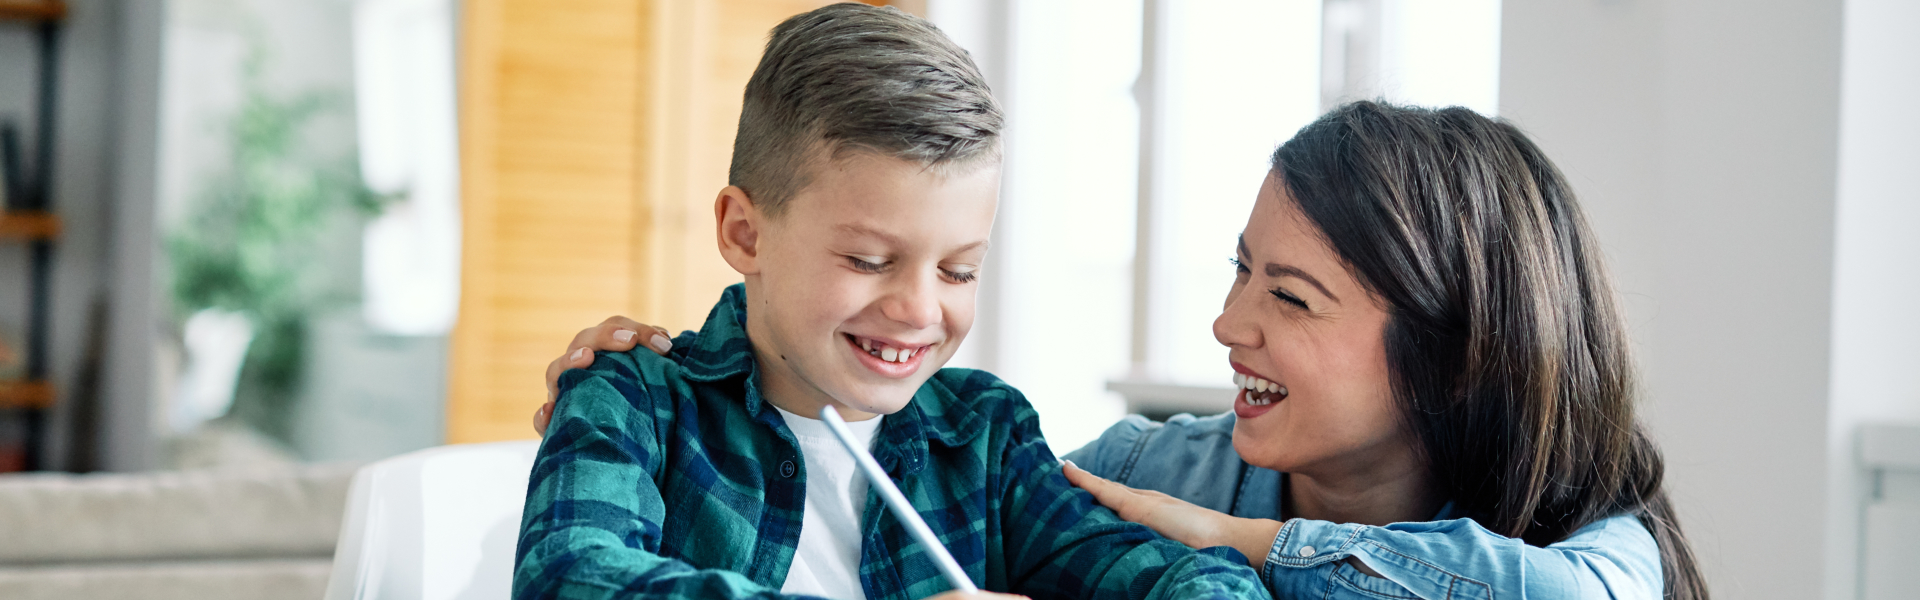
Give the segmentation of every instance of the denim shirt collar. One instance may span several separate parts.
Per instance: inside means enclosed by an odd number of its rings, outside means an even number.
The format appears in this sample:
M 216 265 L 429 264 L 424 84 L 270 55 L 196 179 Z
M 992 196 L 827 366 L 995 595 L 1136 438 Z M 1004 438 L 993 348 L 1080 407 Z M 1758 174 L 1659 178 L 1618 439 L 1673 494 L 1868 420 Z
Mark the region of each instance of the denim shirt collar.
M 891 475 L 900 476 L 921 471 L 928 463 L 928 440 L 949 447 L 962 447 L 986 429 L 985 418 L 972 408 L 958 401 L 958 395 L 930 379 L 916 391 L 912 400 L 900 410 L 884 417 L 873 451 L 876 459 Z M 776 415 L 760 416 L 766 403 L 759 391 L 756 360 L 746 327 L 747 301 L 743 283 L 728 286 L 693 339 L 675 343 L 675 352 L 684 352 L 680 360 L 685 376 L 691 380 L 710 383 L 741 379 L 745 409 L 749 418 L 775 427 L 776 431 L 784 431 L 784 422 Z

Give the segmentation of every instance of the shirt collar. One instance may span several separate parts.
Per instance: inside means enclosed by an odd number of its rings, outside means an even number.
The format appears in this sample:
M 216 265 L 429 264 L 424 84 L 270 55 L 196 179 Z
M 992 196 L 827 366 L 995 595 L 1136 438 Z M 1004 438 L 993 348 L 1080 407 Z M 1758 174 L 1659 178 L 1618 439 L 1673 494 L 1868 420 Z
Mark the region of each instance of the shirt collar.
M 876 458 L 886 470 L 897 475 L 918 472 L 927 464 L 927 441 L 933 441 L 948 447 L 964 446 L 985 429 L 984 417 L 970 406 L 959 401 L 958 394 L 935 378 L 922 385 L 908 404 L 898 412 L 884 417 L 874 448 Z M 755 374 L 755 357 L 746 329 L 747 300 L 743 283 L 727 286 L 682 360 L 683 373 L 691 380 L 709 383 L 744 377 L 743 398 L 748 416 L 757 419 L 764 403 Z
M 958 394 L 943 383 L 941 379 L 930 379 L 917 390 L 912 400 L 899 411 L 884 417 L 875 448 L 875 457 L 884 469 L 897 476 L 916 473 L 926 466 L 929 442 L 936 442 L 945 447 L 951 448 L 965 446 L 986 429 L 985 417 L 967 403 L 961 402 Z

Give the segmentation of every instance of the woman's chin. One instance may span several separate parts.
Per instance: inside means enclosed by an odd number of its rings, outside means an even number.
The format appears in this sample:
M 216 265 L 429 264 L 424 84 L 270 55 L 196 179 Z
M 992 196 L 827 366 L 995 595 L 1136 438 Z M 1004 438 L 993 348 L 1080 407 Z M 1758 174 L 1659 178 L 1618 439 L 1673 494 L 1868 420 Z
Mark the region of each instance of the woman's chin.
M 1271 425 L 1271 423 L 1259 423 L 1244 421 L 1237 421 L 1233 430 L 1232 441 L 1235 451 L 1244 462 L 1254 466 L 1283 472 L 1288 471 L 1279 459 L 1278 436 L 1263 425 Z

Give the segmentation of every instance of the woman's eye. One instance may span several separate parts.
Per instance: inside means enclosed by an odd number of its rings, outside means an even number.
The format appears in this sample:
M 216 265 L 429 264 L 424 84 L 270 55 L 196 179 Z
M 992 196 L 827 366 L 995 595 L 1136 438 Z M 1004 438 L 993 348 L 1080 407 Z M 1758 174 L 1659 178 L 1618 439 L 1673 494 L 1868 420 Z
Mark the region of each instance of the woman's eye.
M 1302 309 L 1308 309 L 1307 304 L 1299 298 L 1279 288 L 1274 288 L 1269 291 L 1276 298 L 1284 302 L 1295 305 Z
M 853 268 L 859 271 L 869 273 L 879 273 L 885 270 L 887 263 L 881 257 L 869 257 L 847 256 L 848 261 Z
M 977 272 L 973 271 L 954 271 L 943 268 L 940 269 L 945 276 L 956 283 L 970 283 L 976 281 L 978 276 Z
M 1250 270 L 1237 258 L 1229 258 L 1229 262 L 1234 266 L 1236 273 L 1246 273 L 1250 274 Z

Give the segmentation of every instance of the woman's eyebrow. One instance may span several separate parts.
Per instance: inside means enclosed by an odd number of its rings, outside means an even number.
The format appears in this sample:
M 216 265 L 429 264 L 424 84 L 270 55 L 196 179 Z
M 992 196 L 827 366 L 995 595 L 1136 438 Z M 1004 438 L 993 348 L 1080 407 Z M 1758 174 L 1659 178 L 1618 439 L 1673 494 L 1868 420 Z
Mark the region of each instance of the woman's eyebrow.
M 1268 263 L 1263 266 L 1266 276 L 1276 278 L 1286 276 L 1294 277 L 1305 281 L 1317 289 L 1323 294 L 1337 303 L 1341 300 L 1316 279 L 1301 269 L 1288 265 L 1273 263 Z
M 1337 303 L 1340 303 L 1340 299 L 1315 278 L 1301 269 L 1288 265 L 1273 263 L 1266 263 L 1263 268 L 1264 275 L 1274 278 L 1289 276 L 1303 280 L 1317 289 L 1323 294 Z M 1251 254 L 1245 243 L 1244 234 L 1240 234 L 1238 242 L 1237 251 L 1243 261 L 1251 261 Z

